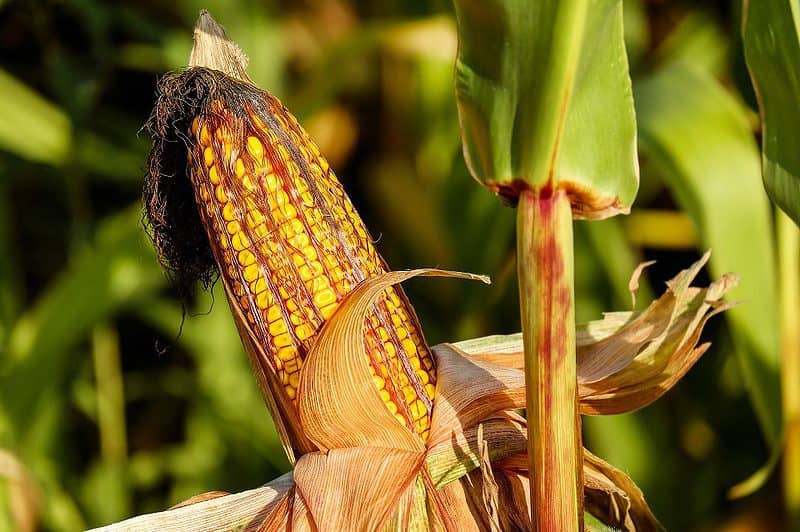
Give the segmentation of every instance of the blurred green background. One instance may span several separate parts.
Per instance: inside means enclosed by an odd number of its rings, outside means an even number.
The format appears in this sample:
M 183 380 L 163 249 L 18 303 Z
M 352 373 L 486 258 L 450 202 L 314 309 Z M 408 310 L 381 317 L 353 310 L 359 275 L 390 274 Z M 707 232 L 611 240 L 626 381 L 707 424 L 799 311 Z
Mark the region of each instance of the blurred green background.
M 413 280 L 406 288 L 420 315 L 430 343 L 519 331 L 514 256 L 514 212 L 472 181 L 463 163 L 453 85 L 453 63 L 457 44 L 452 8 L 447 0 L 194 1 L 0 0 L 0 530 L 77 530 L 165 508 L 204 490 L 245 491 L 279 475 L 289 468 L 241 347 L 220 286 L 187 302 L 184 322 L 181 303 L 163 274 L 142 228 L 140 194 L 149 139 L 139 132 L 154 101 L 155 81 L 166 71 L 181 68 L 188 58 L 193 24 L 200 9 L 208 8 L 251 57 L 250 76 L 262 87 L 279 96 L 317 140 L 379 242 L 377 246 L 395 269 L 432 266 L 490 274 L 493 286 L 445 280 Z M 703 337 L 715 345 L 676 389 L 655 405 L 631 415 L 584 419 L 586 446 L 635 478 L 661 522 L 673 530 L 766 530 L 781 526 L 780 484 L 775 478 L 753 496 L 731 502 L 725 492 L 765 463 L 780 430 L 772 210 L 761 187 L 755 102 L 741 55 L 738 2 L 625 0 L 625 28 L 639 122 L 641 190 L 631 216 L 575 225 L 578 321 L 600 318 L 602 310 L 629 310 L 628 278 L 638 261 L 656 259 L 638 298 L 640 307 L 663 290 L 663 282 L 697 258 L 703 249 L 714 248 L 708 279 L 731 269 L 744 278 L 735 298 L 746 302 L 710 324 Z

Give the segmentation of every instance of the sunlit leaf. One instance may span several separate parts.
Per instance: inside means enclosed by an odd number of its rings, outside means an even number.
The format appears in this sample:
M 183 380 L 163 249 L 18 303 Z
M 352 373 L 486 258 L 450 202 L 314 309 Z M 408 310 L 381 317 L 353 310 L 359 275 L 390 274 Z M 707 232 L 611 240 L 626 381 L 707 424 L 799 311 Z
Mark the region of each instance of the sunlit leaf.
M 0 109 L 0 148 L 35 162 L 56 165 L 63 163 L 68 153 L 71 143 L 71 127 L 70 120 L 63 111 L 5 71 L 0 69 Z
M 762 158 L 764 173 L 764 183 L 770 197 L 800 225 L 800 151 L 797 140 L 800 129 L 800 28 L 800 3 L 796 0 L 760 0 L 744 2 L 745 12 L 743 16 L 743 39 L 747 63 L 757 95 L 762 115 Z
M 780 414 L 777 341 L 776 285 L 773 266 L 774 248 L 769 206 L 761 184 L 758 152 L 744 112 L 739 103 L 707 73 L 677 62 L 636 83 L 635 91 L 640 133 L 640 148 L 670 187 L 677 199 L 696 224 L 703 247 L 712 248 L 711 271 L 716 277 L 733 270 L 742 278 L 739 287 L 730 293 L 731 299 L 746 302 L 729 312 L 744 379 L 766 437 L 773 441 L 780 429 Z M 743 254 L 743 242 L 748 246 Z
M 572 195 L 573 210 L 578 217 L 599 218 L 627 211 L 638 189 L 638 166 L 635 147 L 635 121 L 622 24 L 622 2 L 614 0 L 570 1 L 529 3 L 506 0 L 457 0 L 455 4 L 461 39 L 456 69 L 456 86 L 466 157 L 474 177 L 502 194 L 512 195 L 523 182 L 537 190 L 549 185 L 568 189 Z

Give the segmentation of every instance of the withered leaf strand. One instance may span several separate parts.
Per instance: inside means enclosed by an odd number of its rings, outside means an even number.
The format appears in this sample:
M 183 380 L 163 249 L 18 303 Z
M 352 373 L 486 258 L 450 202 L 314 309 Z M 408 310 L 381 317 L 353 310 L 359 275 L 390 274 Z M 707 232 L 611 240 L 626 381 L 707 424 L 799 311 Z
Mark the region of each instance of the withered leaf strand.
M 356 210 L 316 145 L 278 99 L 252 85 L 210 69 L 195 67 L 178 74 L 167 74 L 159 83 L 157 104 L 146 127 L 154 139 L 145 186 L 145 205 L 152 236 L 164 265 L 183 284 L 210 277 L 214 267 L 218 269 L 240 328 L 259 355 L 257 363 L 266 374 L 269 391 L 290 403 L 297 397 L 301 365 L 320 330 L 346 296 L 359 282 L 388 270 Z M 376 388 L 390 411 L 402 425 L 412 428 L 423 441 L 428 437 L 436 377 L 434 362 L 414 312 L 400 287 L 389 287 L 367 315 L 364 344 Z

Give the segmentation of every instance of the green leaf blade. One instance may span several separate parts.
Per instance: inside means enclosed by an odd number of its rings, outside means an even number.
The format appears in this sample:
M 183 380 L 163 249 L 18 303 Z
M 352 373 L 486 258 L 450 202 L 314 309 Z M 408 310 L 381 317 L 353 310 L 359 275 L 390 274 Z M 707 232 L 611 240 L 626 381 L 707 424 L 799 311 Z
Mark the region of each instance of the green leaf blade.
M 561 188 L 569 191 L 575 216 L 581 218 L 601 218 L 627 211 L 638 189 L 635 118 L 627 58 L 624 45 L 622 1 L 616 0 L 594 0 L 526 3 L 509 0 L 455 0 L 461 45 L 456 66 L 456 88 L 466 159 L 473 177 L 500 194 L 514 197 L 523 187 L 532 189 Z
M 762 118 L 762 158 L 765 188 L 774 202 L 796 222 L 800 225 L 800 151 L 797 146 L 797 136 L 800 129 L 800 28 L 800 0 L 763 0 L 756 2 L 746 2 L 743 25 L 743 42 L 748 68 L 758 97 Z
M 743 108 L 710 74 L 676 61 L 637 83 L 635 87 L 641 150 L 653 167 L 658 169 L 681 205 L 697 225 L 703 247 L 713 249 L 710 268 L 715 277 L 731 270 L 740 276 L 741 284 L 731 292 L 731 300 L 744 302 L 727 314 L 732 326 L 743 378 L 766 438 L 773 443 L 780 430 L 779 366 L 777 328 L 777 287 L 772 260 L 775 252 L 769 203 L 761 185 L 758 152 Z M 747 247 L 747 254 L 742 253 L 742 245 Z

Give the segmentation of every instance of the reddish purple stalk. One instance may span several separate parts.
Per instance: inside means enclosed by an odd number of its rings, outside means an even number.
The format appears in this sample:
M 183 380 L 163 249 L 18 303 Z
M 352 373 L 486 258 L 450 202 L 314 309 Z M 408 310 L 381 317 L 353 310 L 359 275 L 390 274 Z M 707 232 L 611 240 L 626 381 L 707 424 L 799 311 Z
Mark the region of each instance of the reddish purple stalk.
M 570 200 L 562 190 L 536 192 L 527 190 L 520 194 L 518 209 L 518 272 L 525 355 L 525 369 L 527 394 L 528 448 L 531 477 L 532 522 L 534 531 L 577 531 L 582 529 L 582 453 L 580 420 L 577 409 L 572 218 Z

